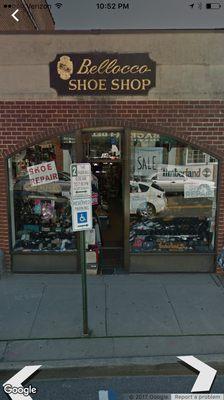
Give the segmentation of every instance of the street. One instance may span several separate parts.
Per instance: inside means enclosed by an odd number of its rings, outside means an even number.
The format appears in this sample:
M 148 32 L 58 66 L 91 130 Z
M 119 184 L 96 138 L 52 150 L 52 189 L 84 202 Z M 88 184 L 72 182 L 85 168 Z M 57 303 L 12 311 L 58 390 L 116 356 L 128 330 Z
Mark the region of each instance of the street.
M 196 372 L 195 375 L 187 376 L 126 376 L 118 377 L 96 378 L 84 378 L 56 380 L 40 380 L 30 379 L 29 384 L 37 388 L 37 394 L 33 395 L 33 400 L 99 400 L 99 391 L 103 390 L 108 391 L 114 394 L 113 400 L 151 400 L 146 394 L 155 393 L 190 393 L 193 385 L 198 375 Z M 224 393 L 224 378 L 222 375 L 218 375 L 211 389 L 211 393 Z M 1 400 L 7 399 L 7 394 L 6 396 L 3 391 L 0 395 Z

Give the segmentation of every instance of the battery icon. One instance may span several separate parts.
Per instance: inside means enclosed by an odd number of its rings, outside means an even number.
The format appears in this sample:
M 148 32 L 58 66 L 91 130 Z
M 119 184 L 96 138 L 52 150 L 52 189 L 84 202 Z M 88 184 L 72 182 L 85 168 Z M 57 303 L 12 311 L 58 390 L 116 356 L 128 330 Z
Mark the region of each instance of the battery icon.
M 206 8 L 209 9 L 220 9 L 221 8 L 221 4 L 219 3 L 214 3 L 216 2 L 212 3 L 206 3 Z

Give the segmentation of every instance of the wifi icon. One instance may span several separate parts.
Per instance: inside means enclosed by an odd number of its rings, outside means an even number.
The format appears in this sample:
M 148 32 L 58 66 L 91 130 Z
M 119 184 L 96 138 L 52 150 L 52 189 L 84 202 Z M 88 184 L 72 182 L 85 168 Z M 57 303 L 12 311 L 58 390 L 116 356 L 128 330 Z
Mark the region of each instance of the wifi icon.
M 55 5 L 59 10 L 61 8 L 63 4 L 58 2 L 59 3 L 55 3 Z

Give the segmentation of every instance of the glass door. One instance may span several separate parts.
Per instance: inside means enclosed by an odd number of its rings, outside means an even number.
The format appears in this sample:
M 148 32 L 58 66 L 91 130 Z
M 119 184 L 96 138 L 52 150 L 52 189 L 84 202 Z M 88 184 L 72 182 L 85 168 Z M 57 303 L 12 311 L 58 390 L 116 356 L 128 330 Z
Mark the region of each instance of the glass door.
M 97 131 L 90 132 L 86 131 L 82 133 L 83 153 L 83 160 L 91 164 L 92 173 L 93 223 L 96 233 L 96 246 L 98 247 L 99 261 L 99 268 L 101 273 L 108 274 L 119 272 L 123 267 L 123 228 L 124 224 L 123 209 L 123 198 L 122 181 L 123 177 L 122 162 L 121 132 L 116 130 L 104 131 Z

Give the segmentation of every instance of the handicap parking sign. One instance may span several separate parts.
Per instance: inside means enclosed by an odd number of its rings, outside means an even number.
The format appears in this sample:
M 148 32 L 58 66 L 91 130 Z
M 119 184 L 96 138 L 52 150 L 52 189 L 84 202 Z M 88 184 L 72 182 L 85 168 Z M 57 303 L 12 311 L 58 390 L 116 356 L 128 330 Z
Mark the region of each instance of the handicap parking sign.
M 77 214 L 77 220 L 78 224 L 82 224 L 87 223 L 87 211 L 79 211 Z
M 90 196 L 86 197 L 76 197 L 78 198 L 72 200 L 71 204 L 72 214 L 72 228 L 74 232 L 77 231 L 82 231 L 92 229 L 92 198 L 93 197 Z

